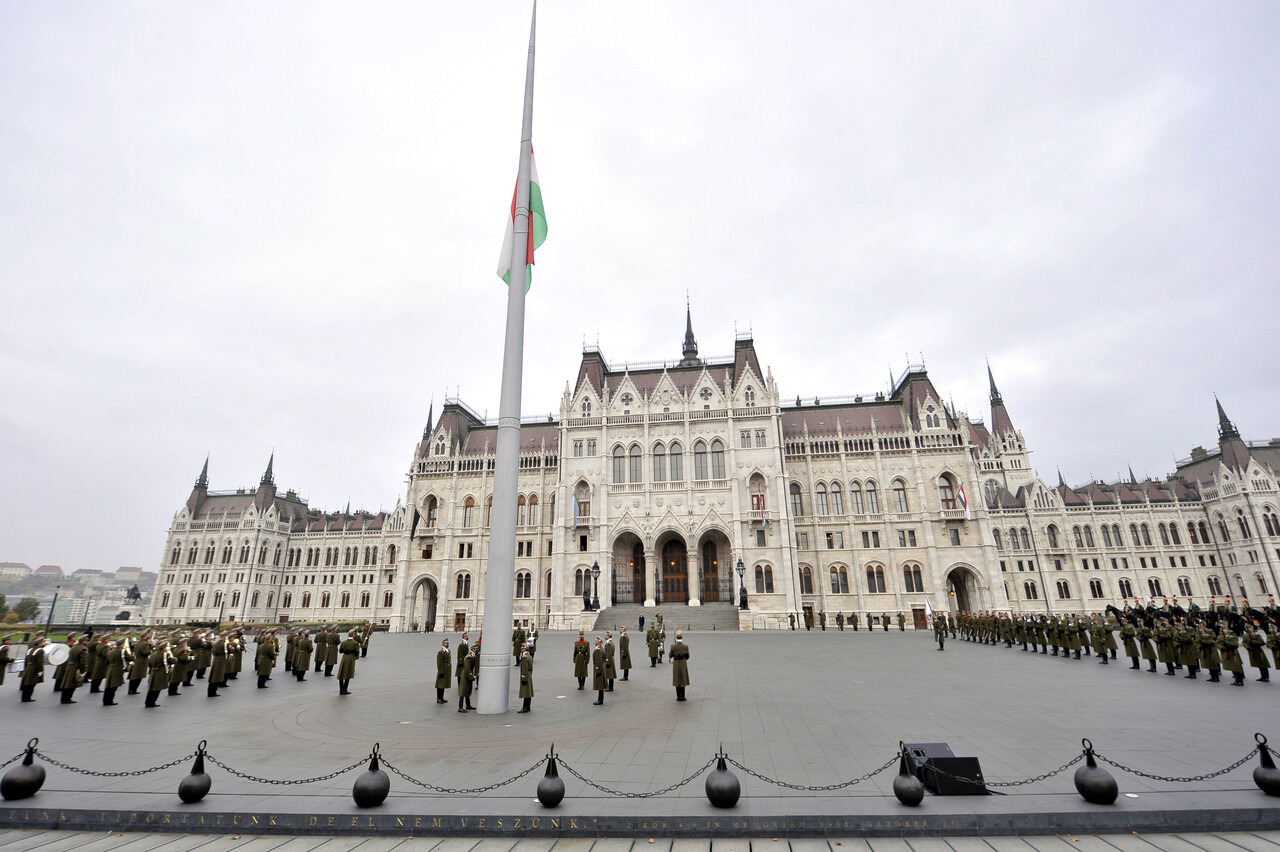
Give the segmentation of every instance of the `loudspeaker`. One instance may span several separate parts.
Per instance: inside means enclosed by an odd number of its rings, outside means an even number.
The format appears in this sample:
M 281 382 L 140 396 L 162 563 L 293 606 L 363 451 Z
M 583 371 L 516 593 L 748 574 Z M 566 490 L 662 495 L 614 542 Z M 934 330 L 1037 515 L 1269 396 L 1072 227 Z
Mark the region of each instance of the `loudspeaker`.
M 923 782 L 924 781 L 923 770 L 931 759 L 939 757 L 954 757 L 954 754 L 946 742 L 936 743 L 904 743 L 907 753 L 908 767 L 911 772 Z
M 970 757 L 939 756 L 931 758 L 921 770 L 920 779 L 928 789 L 938 795 L 988 795 L 978 758 Z

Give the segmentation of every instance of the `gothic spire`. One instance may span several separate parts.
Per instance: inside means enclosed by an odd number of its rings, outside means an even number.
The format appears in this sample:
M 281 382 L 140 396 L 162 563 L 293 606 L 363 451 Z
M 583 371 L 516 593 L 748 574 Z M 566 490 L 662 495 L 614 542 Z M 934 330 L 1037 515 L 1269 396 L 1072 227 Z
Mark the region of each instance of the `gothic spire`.
M 201 472 L 197 480 L 193 486 L 197 489 L 203 489 L 207 490 L 208 486 L 208 466 L 209 456 L 207 455 Z
M 1138 481 L 1133 471 L 1131 464 L 1128 467 L 1129 483 L 1136 484 Z
M 997 388 L 989 362 L 987 363 L 988 371 L 990 394 L 990 403 L 993 407 L 1002 403 L 1002 398 L 1000 393 Z
M 1067 487 L 1063 477 L 1060 467 L 1057 469 L 1058 481 L 1058 487 Z
M 1215 401 L 1219 422 L 1219 435 L 1221 439 L 1239 438 L 1239 432 L 1226 414 L 1215 393 Z
M 272 452 L 266 469 L 260 481 L 260 486 L 270 486 L 274 487 L 273 466 L 274 452 Z
M 684 339 L 682 353 L 683 357 L 680 366 L 696 366 L 701 363 L 698 358 L 698 349 L 695 336 L 692 329 L 691 316 L 691 308 L 687 299 L 686 312 L 686 331 Z

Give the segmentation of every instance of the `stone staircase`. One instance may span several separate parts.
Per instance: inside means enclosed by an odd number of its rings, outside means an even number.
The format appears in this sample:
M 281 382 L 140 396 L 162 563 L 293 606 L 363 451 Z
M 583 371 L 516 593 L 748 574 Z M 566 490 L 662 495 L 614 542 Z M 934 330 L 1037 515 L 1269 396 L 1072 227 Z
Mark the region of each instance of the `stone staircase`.
M 592 629 L 597 631 L 614 630 L 625 625 L 629 631 L 636 632 L 639 627 L 639 616 L 644 615 L 646 628 L 652 623 L 657 612 L 662 612 L 666 632 L 671 637 L 676 629 L 691 631 L 737 631 L 739 627 L 738 607 L 734 604 L 725 602 L 705 603 L 700 606 L 689 606 L 685 604 L 665 604 L 659 607 L 646 607 L 641 604 L 618 604 L 602 609 L 597 615 Z

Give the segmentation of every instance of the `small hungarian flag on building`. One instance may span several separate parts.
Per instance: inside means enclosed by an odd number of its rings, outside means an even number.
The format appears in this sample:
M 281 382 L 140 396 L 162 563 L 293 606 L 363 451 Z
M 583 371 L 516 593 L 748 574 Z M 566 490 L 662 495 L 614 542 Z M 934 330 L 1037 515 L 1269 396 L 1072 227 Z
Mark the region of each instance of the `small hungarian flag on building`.
M 966 519 L 971 521 L 971 516 L 966 493 L 963 485 L 961 485 L 958 492 L 960 501 L 966 513 Z
M 534 154 L 530 149 L 529 211 L 530 217 L 526 256 L 527 269 L 526 290 L 531 287 L 531 277 L 535 249 L 544 242 L 547 232 L 547 227 Z M 518 187 L 514 192 L 507 220 L 503 246 L 501 251 L 497 274 L 505 283 L 510 284 L 512 255 L 514 246 L 514 225 Z

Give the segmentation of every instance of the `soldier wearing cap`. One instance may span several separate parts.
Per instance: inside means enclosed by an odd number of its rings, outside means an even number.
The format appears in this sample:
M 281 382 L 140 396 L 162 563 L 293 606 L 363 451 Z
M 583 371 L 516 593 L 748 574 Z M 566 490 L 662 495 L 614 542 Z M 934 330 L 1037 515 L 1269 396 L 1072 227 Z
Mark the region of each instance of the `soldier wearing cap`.
M 622 679 L 625 681 L 629 680 L 629 672 L 632 666 L 629 643 L 630 642 L 626 627 L 625 626 L 620 629 L 619 646 L 619 664 L 618 668 L 622 671 Z
M 269 688 L 267 682 L 273 670 L 276 658 L 276 650 L 273 642 L 259 634 L 259 642 L 255 656 L 255 667 L 258 679 L 257 685 L 259 689 Z
M 300 631 L 295 643 L 295 658 L 293 664 L 293 672 L 297 681 L 303 682 L 310 667 L 314 644 L 312 639 L 306 630 Z
M 129 686 L 127 694 L 134 695 L 138 694 L 140 682 L 148 675 L 148 661 L 153 649 L 149 631 L 135 642 L 132 648 L 133 658 L 128 671 Z
M 670 650 L 669 656 L 673 666 L 672 671 L 673 685 L 676 691 L 677 701 L 686 701 L 685 688 L 691 683 L 688 668 L 688 661 L 690 655 L 688 646 L 684 643 L 682 631 L 677 630 L 675 642 Z
M 148 690 L 144 704 L 144 708 L 154 708 L 158 706 L 158 699 L 161 693 L 168 688 L 169 684 L 168 672 L 171 660 L 165 638 L 157 638 L 154 648 L 148 659 L 148 669 L 149 673 Z
M 21 702 L 30 702 L 34 701 L 33 693 L 36 686 L 44 680 L 44 637 L 38 635 L 28 647 L 20 683 Z
M 517 713 L 528 713 L 531 709 L 531 700 L 534 695 L 533 686 L 533 657 L 526 645 L 520 658 L 519 666 L 520 674 L 520 687 L 519 696 L 523 701 L 523 706 Z
M 457 687 L 459 700 L 458 705 L 458 712 L 465 713 L 473 708 L 470 701 L 475 677 L 475 669 L 477 664 L 475 652 L 470 650 L 464 651 L 465 641 L 459 647 L 459 654 L 462 658 L 457 673 Z
M 86 670 L 88 653 L 86 648 L 88 636 L 82 636 L 71 648 L 67 662 L 61 667 L 62 671 L 59 684 L 61 695 L 61 703 L 66 704 L 76 703 L 73 699 L 74 692 L 80 684 Z
M 218 688 L 225 686 L 228 660 L 227 655 L 227 643 L 225 634 L 217 636 L 216 641 L 212 643 L 211 656 L 212 665 L 208 676 L 207 691 L 207 697 L 218 697 Z
M 604 644 L 605 660 L 605 674 L 607 681 L 606 691 L 613 691 L 617 672 L 615 661 L 616 651 L 611 631 L 606 631 Z
M 651 667 L 656 667 L 660 649 L 657 626 L 651 625 L 646 635 L 647 652 L 651 662 Z
M 349 685 L 355 674 L 356 662 L 361 650 L 360 633 L 358 628 L 352 628 L 349 632 L 347 638 L 340 643 L 339 650 L 341 657 L 337 674 L 340 690 L 339 695 L 350 695 Z
M 597 693 L 597 700 L 592 704 L 597 705 L 604 705 L 604 693 L 609 684 L 605 674 L 606 658 L 602 638 L 596 635 L 592 657 L 592 666 L 593 688 Z
M 447 703 L 444 694 L 445 690 L 451 686 L 452 662 L 448 639 L 444 638 L 441 644 L 441 648 L 437 653 L 437 673 L 435 684 L 437 695 L 437 704 Z
M 573 673 L 578 682 L 578 690 L 583 690 L 585 686 L 585 681 L 591 656 L 591 649 L 585 639 L 584 632 L 579 630 L 578 638 L 573 647 L 572 657 L 574 665 Z M 650 633 L 656 633 L 656 628 L 651 626 Z
M 114 701 L 115 694 L 120 686 L 124 684 L 124 650 L 126 642 L 125 638 L 119 638 L 115 643 L 108 646 L 105 657 L 103 698 L 102 702 L 103 706 L 115 706 L 118 702 Z

